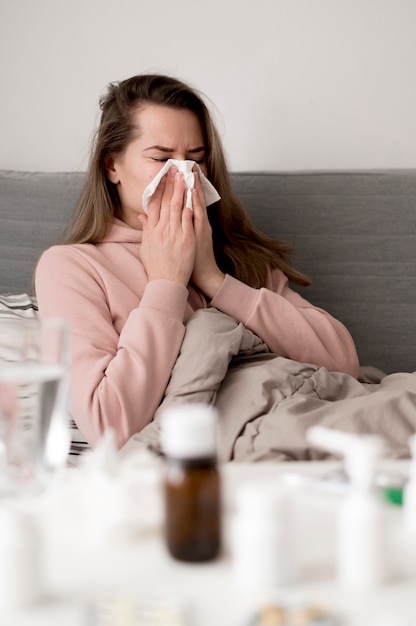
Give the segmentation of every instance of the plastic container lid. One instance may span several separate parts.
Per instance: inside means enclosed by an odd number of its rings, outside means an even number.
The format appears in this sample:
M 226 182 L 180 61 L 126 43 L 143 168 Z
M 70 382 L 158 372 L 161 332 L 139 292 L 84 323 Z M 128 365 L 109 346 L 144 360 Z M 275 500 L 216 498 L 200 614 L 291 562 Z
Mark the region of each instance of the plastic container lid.
M 216 409 L 208 404 L 196 404 L 177 405 L 164 411 L 161 417 L 161 446 L 164 453 L 170 457 L 184 459 L 192 459 L 215 456 L 217 451 L 217 427 L 218 413 Z

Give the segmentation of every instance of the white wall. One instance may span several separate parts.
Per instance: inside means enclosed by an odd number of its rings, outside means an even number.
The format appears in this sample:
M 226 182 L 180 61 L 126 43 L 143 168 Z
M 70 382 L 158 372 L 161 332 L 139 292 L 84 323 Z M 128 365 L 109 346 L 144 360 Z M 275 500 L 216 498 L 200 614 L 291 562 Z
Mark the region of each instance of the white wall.
M 218 120 L 232 170 L 405 167 L 416 167 L 416 4 L 413 0 L 211 0 L 207 2 L 175 0 L 0 0 L 0 24 L 1 93 L 0 104 L 0 168 L 56 171 L 86 169 L 91 133 L 98 120 L 98 98 L 106 83 L 146 71 L 159 71 L 176 75 L 201 89 L 216 105 Z

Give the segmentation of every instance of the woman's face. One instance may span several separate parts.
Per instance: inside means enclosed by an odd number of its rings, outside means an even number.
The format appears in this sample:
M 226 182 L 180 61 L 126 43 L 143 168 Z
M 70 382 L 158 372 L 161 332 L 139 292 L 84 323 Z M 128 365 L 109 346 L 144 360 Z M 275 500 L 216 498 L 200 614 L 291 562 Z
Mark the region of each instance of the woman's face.
M 186 109 L 176 109 L 169 107 L 148 104 L 137 109 L 133 116 L 134 122 L 138 130 L 138 136 L 129 143 L 122 154 L 109 159 L 107 166 L 107 175 L 110 181 L 117 185 L 121 208 L 121 219 L 134 228 L 141 229 L 141 224 L 137 216 L 143 212 L 142 201 L 142 195 L 144 190 L 168 159 L 187 160 L 197 161 L 206 176 L 205 147 L 200 121 L 195 113 Z

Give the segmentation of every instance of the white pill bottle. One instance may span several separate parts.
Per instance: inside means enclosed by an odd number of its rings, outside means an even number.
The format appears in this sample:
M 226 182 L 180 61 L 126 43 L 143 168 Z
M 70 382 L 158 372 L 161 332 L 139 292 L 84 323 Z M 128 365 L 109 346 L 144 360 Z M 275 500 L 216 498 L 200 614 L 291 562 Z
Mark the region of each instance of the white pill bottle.
M 42 585 L 42 560 L 40 536 L 35 523 L 31 515 L 20 508 L 15 504 L 5 502 L 0 508 L 0 609 L 5 611 L 21 608 L 35 601 L 40 597 Z
M 297 574 L 297 558 L 293 533 L 292 518 L 289 501 L 284 490 L 277 486 L 277 484 L 252 482 L 241 486 L 236 495 L 236 505 L 231 530 L 232 569 L 235 583 L 239 589 L 248 593 L 254 593 L 261 597 L 266 597 L 286 585 L 296 582 Z
M 308 430 L 308 439 L 317 446 L 345 456 L 345 469 L 350 481 L 349 489 L 340 504 L 338 520 L 335 561 L 337 581 L 343 587 L 359 590 L 371 589 L 382 583 L 386 577 L 386 533 L 384 508 L 381 496 L 375 486 L 375 472 L 383 451 L 383 440 L 375 435 L 355 435 L 317 426 Z

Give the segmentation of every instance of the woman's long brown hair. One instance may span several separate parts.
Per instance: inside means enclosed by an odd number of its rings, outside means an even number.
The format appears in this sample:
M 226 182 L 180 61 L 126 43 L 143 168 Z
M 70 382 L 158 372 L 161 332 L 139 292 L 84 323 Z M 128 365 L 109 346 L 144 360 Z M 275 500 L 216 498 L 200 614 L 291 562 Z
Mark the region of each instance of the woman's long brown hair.
M 108 157 L 121 155 L 140 129 L 134 126 L 133 115 L 138 108 L 147 104 L 165 106 L 193 111 L 200 121 L 205 141 L 207 176 L 220 194 L 221 200 L 209 208 L 209 217 L 212 228 L 215 257 L 220 269 L 247 284 L 257 288 L 265 286 L 271 269 L 278 268 L 293 282 L 303 285 L 311 284 L 309 278 L 294 269 L 290 261 L 292 246 L 288 243 L 269 237 L 258 230 L 251 221 L 233 190 L 220 138 L 201 94 L 184 83 L 174 78 L 155 74 L 147 74 L 133 77 L 118 83 L 112 83 L 100 101 L 102 113 L 99 127 L 96 133 L 86 180 L 81 197 L 68 229 L 65 244 L 94 243 L 102 240 L 109 230 L 120 209 L 117 188 L 106 176 L 106 161 Z

